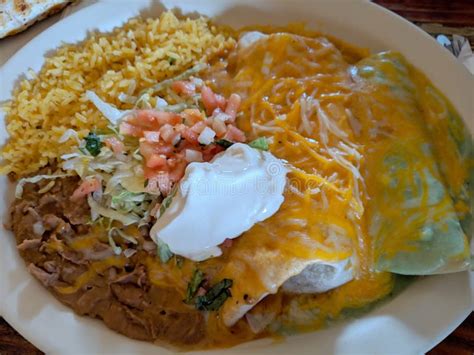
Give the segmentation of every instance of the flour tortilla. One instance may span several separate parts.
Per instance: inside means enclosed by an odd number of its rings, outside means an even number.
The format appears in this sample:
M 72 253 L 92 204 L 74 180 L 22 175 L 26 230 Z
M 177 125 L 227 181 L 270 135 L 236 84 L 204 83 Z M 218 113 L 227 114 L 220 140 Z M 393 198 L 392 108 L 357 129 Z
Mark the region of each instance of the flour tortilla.
M 35 23 L 62 10 L 66 6 L 76 0 L 0 0 L 0 39 L 23 31 Z

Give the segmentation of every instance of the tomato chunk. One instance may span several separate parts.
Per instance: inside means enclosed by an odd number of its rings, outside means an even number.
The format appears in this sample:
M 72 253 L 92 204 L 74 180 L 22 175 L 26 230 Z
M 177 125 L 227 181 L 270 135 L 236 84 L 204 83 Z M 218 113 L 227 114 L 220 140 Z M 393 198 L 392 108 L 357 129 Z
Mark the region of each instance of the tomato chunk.
M 167 163 L 167 160 L 165 156 L 156 154 L 152 154 L 146 161 L 146 166 L 150 168 L 158 168 L 165 167 Z
M 174 81 L 171 86 L 172 90 L 176 92 L 177 94 L 185 96 L 190 96 L 194 94 L 196 89 L 194 84 L 188 81 Z
M 227 126 L 227 132 L 224 136 L 224 140 L 225 139 L 235 142 L 245 142 L 246 140 L 245 134 L 241 130 L 231 124 Z
M 232 121 L 235 120 L 236 116 L 237 113 L 241 103 L 241 97 L 237 94 L 233 94 L 232 93 L 228 101 L 227 106 L 225 109 L 225 113 L 230 116 Z
M 84 180 L 80 185 L 73 193 L 70 198 L 71 201 L 76 201 L 84 197 L 93 192 L 100 190 L 102 188 L 101 181 L 98 179 L 94 178 L 91 178 Z
M 123 153 L 124 149 L 124 145 L 120 140 L 115 137 L 108 137 L 110 138 L 106 138 L 104 142 L 106 146 L 110 148 L 114 153 L 118 154 Z

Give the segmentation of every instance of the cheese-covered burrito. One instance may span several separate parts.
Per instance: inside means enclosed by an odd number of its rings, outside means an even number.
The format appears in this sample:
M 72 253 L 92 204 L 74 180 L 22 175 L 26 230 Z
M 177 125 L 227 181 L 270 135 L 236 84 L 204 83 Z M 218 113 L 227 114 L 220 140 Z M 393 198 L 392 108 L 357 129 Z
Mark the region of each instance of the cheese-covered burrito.
M 447 103 L 431 85 L 426 86 L 426 79 L 411 68 L 399 54 L 390 52 L 371 56 L 358 63 L 352 72 L 358 85 L 354 98 L 354 114 L 362 121 L 361 139 L 365 140 L 371 153 L 366 159 L 367 169 L 365 180 L 370 199 L 367 204 L 367 214 L 369 222 L 369 233 L 374 242 L 377 269 L 404 274 L 419 275 L 458 271 L 468 268 L 470 253 L 466 235 L 470 218 L 468 189 L 470 149 L 470 138 L 459 134 L 463 131 L 453 129 L 460 126 L 460 118 L 452 112 Z M 466 230 L 462 229 L 460 219 L 464 221 Z M 435 114 L 435 110 L 440 106 L 442 111 Z M 447 130 L 440 133 L 445 127 L 454 127 Z

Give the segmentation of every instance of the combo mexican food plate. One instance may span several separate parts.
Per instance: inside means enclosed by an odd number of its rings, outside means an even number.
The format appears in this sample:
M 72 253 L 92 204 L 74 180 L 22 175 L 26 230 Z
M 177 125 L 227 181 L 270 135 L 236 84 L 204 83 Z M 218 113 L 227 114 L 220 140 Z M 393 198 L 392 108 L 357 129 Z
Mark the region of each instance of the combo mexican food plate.
M 34 45 L 34 41 L 3 67 L 22 71 L 27 76 L 15 84 L 4 113 L 7 135 L 2 151 L 2 171 L 12 186 L 4 223 L 8 231 L 1 235 L 12 245 L 9 256 L 41 283 L 43 295 L 74 319 L 76 329 L 90 325 L 112 337 L 106 327 L 129 338 L 155 344 L 150 345 L 118 337 L 120 343 L 136 350 L 159 346 L 182 350 L 224 349 L 257 340 L 274 342 L 267 349 L 302 346 L 290 340 L 308 336 L 317 344 L 319 334 L 336 329 L 349 330 L 355 315 L 368 318 L 388 306 L 424 283 L 448 283 L 453 276 L 461 283 L 459 318 L 469 303 L 469 281 L 462 272 L 470 268 L 472 224 L 472 140 L 465 106 L 461 115 L 439 86 L 432 83 L 418 63 L 412 64 L 397 46 L 373 50 L 367 38 L 356 41 L 334 24 L 334 33 L 282 15 L 256 22 L 237 20 L 243 4 L 227 2 L 219 6 L 170 3 L 182 8 L 146 14 L 147 3 L 118 5 L 103 26 L 82 25 L 88 36 L 61 38 L 60 26 L 73 26 L 87 11 L 113 9 L 106 1 L 79 12 L 50 30 L 59 40 L 66 40 L 30 71 L 28 61 L 14 66 Z M 379 17 L 390 16 L 365 2 L 355 2 L 347 7 L 376 11 Z M 332 5 L 314 5 L 310 11 L 321 11 L 331 23 Z M 93 345 L 91 349 L 112 349 L 119 344 Z M 367 349 L 382 345 L 375 340 Z M 286 4 L 275 2 L 275 11 Z M 82 317 L 99 319 L 92 323 Z

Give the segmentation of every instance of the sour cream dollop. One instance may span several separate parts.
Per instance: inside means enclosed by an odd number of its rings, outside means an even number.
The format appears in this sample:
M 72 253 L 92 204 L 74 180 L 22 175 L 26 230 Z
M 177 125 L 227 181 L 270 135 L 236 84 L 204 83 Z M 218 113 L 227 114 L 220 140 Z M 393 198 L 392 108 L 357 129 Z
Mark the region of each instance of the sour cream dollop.
M 255 149 L 245 144 L 237 143 L 218 155 L 209 163 L 201 163 L 195 162 L 188 165 L 176 193 L 172 198 L 171 204 L 157 220 L 150 233 L 153 240 L 166 243 L 173 253 L 196 261 L 200 261 L 221 255 L 222 251 L 218 246 L 227 239 L 236 238 L 256 224 L 275 214 L 284 200 L 283 193 L 285 187 L 287 170 L 282 161 L 268 152 Z

